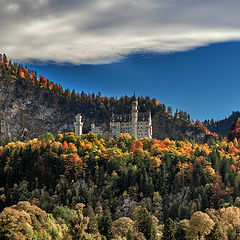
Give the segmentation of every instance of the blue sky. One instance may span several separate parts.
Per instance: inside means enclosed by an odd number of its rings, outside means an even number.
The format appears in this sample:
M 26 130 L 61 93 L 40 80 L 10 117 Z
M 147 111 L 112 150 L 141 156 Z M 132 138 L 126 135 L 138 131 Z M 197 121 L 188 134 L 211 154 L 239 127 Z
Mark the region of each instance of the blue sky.
M 240 86 L 240 64 L 239 60 L 240 54 L 240 42 L 224 42 L 194 49 L 187 51 L 168 54 L 160 54 L 148 52 L 128 55 L 117 63 L 92 65 L 80 64 L 82 65 L 48 63 L 34 64 L 28 65 L 32 69 L 36 69 L 38 74 L 42 74 L 54 82 L 59 83 L 65 88 L 74 89 L 79 92 L 83 91 L 96 93 L 100 91 L 102 95 L 119 97 L 125 95 L 132 95 L 134 88 L 137 95 L 154 97 L 167 106 L 172 106 L 173 109 L 181 109 L 188 112 L 193 119 L 222 119 L 226 116 L 230 115 L 233 110 L 240 110 L 240 96 L 239 92 Z
M 17 62 L 26 63 L 51 80 L 58 82 L 66 88 L 74 89 L 78 91 L 95 92 L 101 91 L 103 95 L 114 96 L 131 95 L 135 89 L 138 95 L 155 97 L 162 103 L 187 111 L 194 120 L 198 119 L 203 120 L 207 118 L 221 119 L 231 114 L 232 110 L 239 110 L 239 56 L 240 24 L 239 17 L 240 1 L 232 0 L 203 0 L 199 1 L 187 0 L 140 0 L 136 1 L 120 0 L 0 0 L 0 53 L 6 53 L 9 58 Z

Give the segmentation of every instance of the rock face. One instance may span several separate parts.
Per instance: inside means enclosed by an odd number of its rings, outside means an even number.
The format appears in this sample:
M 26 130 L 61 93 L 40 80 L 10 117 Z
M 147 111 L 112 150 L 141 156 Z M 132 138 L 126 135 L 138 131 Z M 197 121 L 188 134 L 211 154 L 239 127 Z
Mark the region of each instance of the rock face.
M 189 122 L 185 121 L 178 121 L 180 120 L 171 116 L 166 116 L 166 114 L 158 113 L 156 113 L 153 117 L 152 121 L 153 129 L 153 138 L 162 139 L 168 138 L 171 139 L 178 140 L 187 139 L 191 139 L 200 144 L 207 142 L 209 142 L 214 139 L 216 138 L 210 134 L 206 134 L 204 130 L 205 129 L 198 128 L 194 125 L 189 124 Z
M 41 103 L 43 99 L 43 95 L 35 95 L 31 92 L 29 92 L 24 96 L 16 97 L 16 86 L 14 82 L 8 83 L 7 84 L 3 81 L 0 81 L 1 85 L 0 90 L 0 111 L 2 112 L 1 121 L 1 135 L 2 139 L 9 138 L 14 141 L 19 140 L 27 140 L 49 131 L 55 134 L 59 132 L 69 131 L 73 131 L 73 125 L 71 119 L 68 122 L 67 120 L 58 108 L 48 107 L 47 104 Z M 74 114 L 73 117 L 74 120 Z

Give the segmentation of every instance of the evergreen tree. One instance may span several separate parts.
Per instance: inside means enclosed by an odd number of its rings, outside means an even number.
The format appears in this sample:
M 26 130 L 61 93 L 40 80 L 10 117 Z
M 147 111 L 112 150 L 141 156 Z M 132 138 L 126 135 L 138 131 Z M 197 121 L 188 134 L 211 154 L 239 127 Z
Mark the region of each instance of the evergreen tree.
M 87 205 L 87 206 L 84 211 L 84 215 L 90 218 L 89 219 L 88 227 L 86 231 L 91 234 L 97 234 L 98 232 L 98 225 L 97 220 L 95 214 L 91 205 Z
M 98 225 L 99 233 L 100 231 L 101 235 L 105 236 L 107 240 L 113 239 L 114 235 L 113 237 L 112 226 L 112 221 L 111 214 L 109 209 L 107 209 L 103 212 L 105 213 L 99 218 Z
M 170 218 L 168 218 L 164 225 L 163 235 L 163 239 L 166 240 L 174 240 L 175 238 L 176 227 L 174 221 Z
M 142 232 L 146 239 L 152 240 L 155 239 L 156 233 L 156 227 L 153 222 L 151 214 L 148 211 L 145 206 L 141 205 L 138 210 L 136 214 L 135 225 L 139 232 Z
M 80 203 L 75 206 L 76 212 L 76 213 L 70 220 L 69 234 L 71 235 L 73 240 L 84 240 L 88 239 L 88 235 L 86 232 L 88 225 L 89 218 L 83 216 L 83 210 L 84 204 Z

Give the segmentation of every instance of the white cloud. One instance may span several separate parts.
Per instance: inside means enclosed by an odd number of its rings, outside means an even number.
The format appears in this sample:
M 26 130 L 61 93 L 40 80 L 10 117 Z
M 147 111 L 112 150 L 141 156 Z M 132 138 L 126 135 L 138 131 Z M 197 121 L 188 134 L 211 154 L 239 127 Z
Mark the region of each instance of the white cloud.
M 17 4 L 9 4 L 8 6 L 7 4 L 6 11 L 7 11 L 11 13 L 15 13 L 19 8 L 19 5 Z
M 39 60 L 53 60 L 58 62 L 87 63 L 93 64 L 100 63 L 106 63 L 118 60 L 125 55 L 136 51 L 147 50 L 160 52 L 184 51 L 196 47 L 216 42 L 240 39 L 240 26 L 239 17 L 240 2 L 233 0 L 214 0 L 210 1 L 206 0 L 199 1 L 185 0 L 131 0 L 83 0 L 79 1 L 71 0 L 0 0 L 0 52 L 5 53 L 14 60 L 27 61 L 34 59 Z

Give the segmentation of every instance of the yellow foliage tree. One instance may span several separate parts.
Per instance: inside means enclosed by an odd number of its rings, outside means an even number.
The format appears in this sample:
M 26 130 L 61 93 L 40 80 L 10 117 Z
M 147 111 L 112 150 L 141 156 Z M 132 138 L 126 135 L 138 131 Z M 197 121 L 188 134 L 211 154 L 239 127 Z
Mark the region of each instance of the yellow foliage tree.
M 188 227 L 186 236 L 188 240 L 203 240 L 206 235 L 210 234 L 210 233 L 213 228 L 215 223 L 214 222 L 209 216 L 208 214 L 198 211 L 193 214 L 189 222 L 189 227 Z

